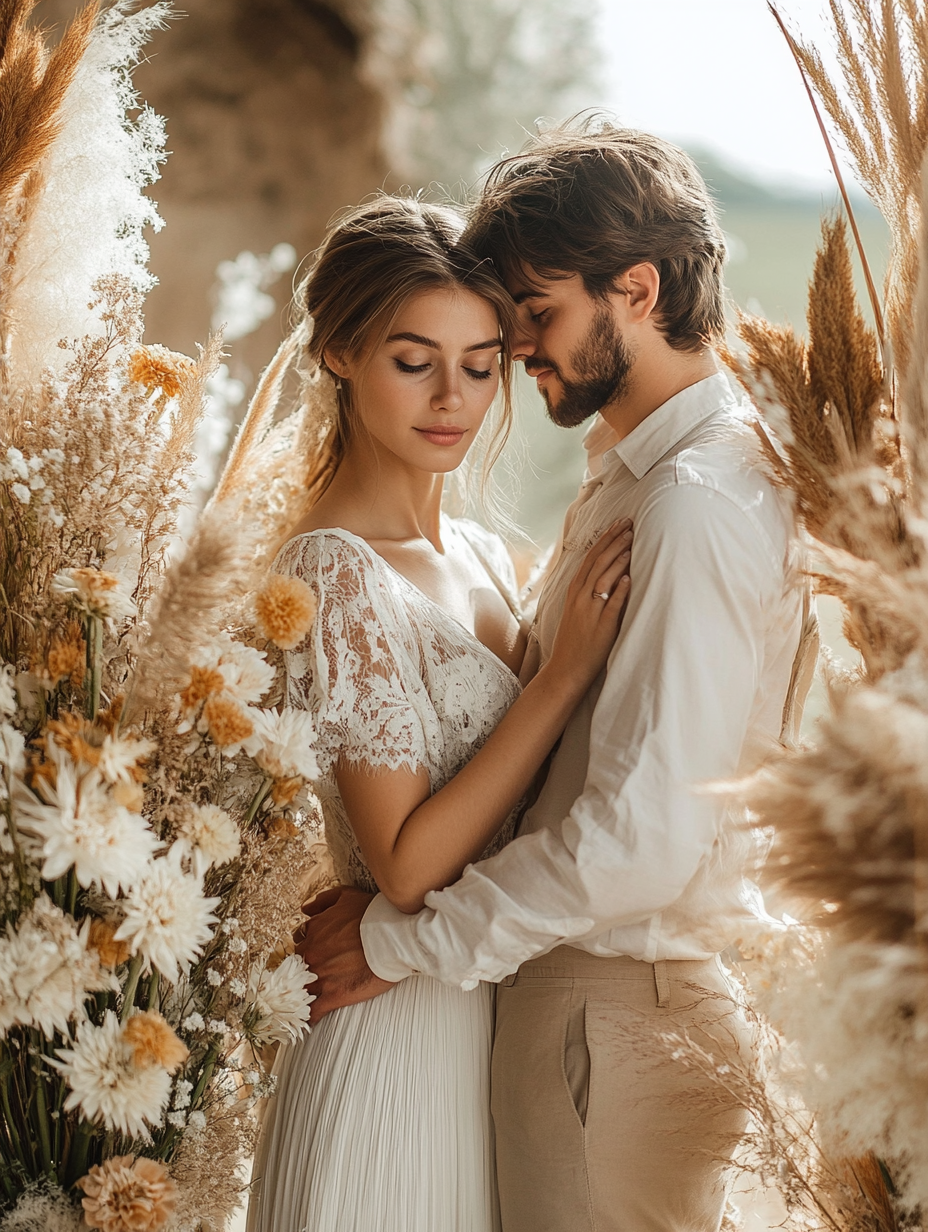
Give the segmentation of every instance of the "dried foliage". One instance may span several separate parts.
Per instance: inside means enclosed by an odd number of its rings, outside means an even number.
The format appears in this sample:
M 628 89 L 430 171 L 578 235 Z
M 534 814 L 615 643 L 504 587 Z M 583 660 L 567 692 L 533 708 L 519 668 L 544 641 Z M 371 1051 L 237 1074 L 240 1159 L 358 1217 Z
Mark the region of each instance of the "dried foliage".
M 132 0 L 84 10 L 53 54 L 26 24 L 32 0 L 0 0 L 0 1090 L 0 1229 L 72 1229 L 81 1224 L 114 1232 L 170 1227 L 181 1232 L 224 1227 L 242 1197 L 241 1165 L 253 1147 L 253 1107 L 274 1088 L 260 1058 L 269 1041 L 298 1037 L 309 1019 L 305 967 L 283 951 L 308 878 L 324 875 L 305 785 L 316 772 L 308 715 L 279 719 L 280 651 L 251 628 L 253 597 L 273 545 L 300 496 L 299 440 L 310 416 L 311 392 L 281 424 L 272 423 L 283 377 L 299 343 L 291 339 L 261 385 L 248 435 L 236 457 L 252 460 L 230 478 L 231 503 L 215 502 L 181 546 L 177 524 L 190 499 L 194 439 L 222 339 L 211 338 L 196 360 L 143 343 L 144 248 L 138 234 L 153 209 L 142 191 L 158 162 L 160 123 L 137 108 L 127 71 L 146 36 L 168 13 L 163 3 L 137 11 Z M 314 617 L 311 597 L 269 581 L 263 632 L 300 641 Z M 86 218 L 87 242 L 78 251 L 62 243 Z M 64 319 L 74 331 L 49 343 L 47 332 Z M 71 157 L 81 142 L 113 157 Z M 43 296 L 55 292 L 55 314 L 45 313 Z
M 0 202 L 16 189 L 24 178 L 36 169 L 60 130 L 60 115 L 66 92 L 86 51 L 99 7 L 97 0 L 85 6 L 67 29 L 57 47 L 48 53 L 41 33 L 26 23 L 38 0 L 6 0 L 0 11 Z
M 876 332 L 866 325 L 855 298 L 845 226 L 827 219 L 809 292 L 808 337 L 744 316 L 737 327 L 745 350 L 729 360 L 763 412 L 767 426 L 758 423 L 771 473 L 790 495 L 818 589 L 842 599 L 847 639 L 861 652 L 860 670 L 830 684 L 831 706 L 808 746 L 779 755 L 746 789 L 752 820 L 770 828 L 773 841 L 766 874 L 771 888 L 796 922 L 754 955 L 752 982 L 768 1033 L 770 1083 L 753 1091 L 780 1089 L 803 1118 L 809 1149 L 799 1173 L 822 1198 L 818 1226 L 840 1228 L 922 1227 L 928 1209 L 928 561 L 928 226 L 923 205 L 928 118 L 928 10 L 914 0 L 829 0 L 841 80 L 830 80 L 817 50 L 789 37 L 807 85 L 842 137 L 861 181 L 889 223 L 893 246 L 883 306 L 875 306 Z M 787 1159 L 797 1139 L 795 1128 L 758 1107 L 767 1160 Z M 835 1202 L 842 1185 L 866 1201 L 865 1218 Z

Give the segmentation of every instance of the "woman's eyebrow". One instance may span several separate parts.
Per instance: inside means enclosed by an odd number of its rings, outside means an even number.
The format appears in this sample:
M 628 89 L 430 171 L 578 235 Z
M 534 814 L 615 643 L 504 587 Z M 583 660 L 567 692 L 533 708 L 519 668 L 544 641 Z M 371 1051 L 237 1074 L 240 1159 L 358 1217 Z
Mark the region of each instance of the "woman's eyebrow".
M 405 331 L 388 336 L 387 341 L 409 341 L 441 352 L 442 348 L 440 343 L 423 335 Z M 471 345 L 466 348 L 464 353 L 489 349 L 502 346 L 501 340 L 497 337 Z
M 438 350 L 442 349 L 440 343 L 425 336 L 410 332 L 401 332 L 389 336 L 387 340 L 389 342 L 402 340 L 412 342 L 430 348 Z

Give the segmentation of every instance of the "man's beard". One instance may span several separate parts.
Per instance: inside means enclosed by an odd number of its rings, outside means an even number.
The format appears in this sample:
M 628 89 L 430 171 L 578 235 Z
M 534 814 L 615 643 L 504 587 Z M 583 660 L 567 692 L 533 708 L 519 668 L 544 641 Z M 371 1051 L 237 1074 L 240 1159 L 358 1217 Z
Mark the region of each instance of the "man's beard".
M 573 427 L 582 423 L 607 405 L 619 399 L 627 390 L 634 358 L 606 308 L 596 310 L 587 337 L 569 357 L 570 365 L 576 376 L 572 381 L 565 378 L 558 367 L 546 358 L 531 356 L 526 365 L 527 371 L 551 368 L 561 384 L 563 393 L 557 403 L 553 404 L 546 389 L 541 389 L 549 418 L 558 426 Z

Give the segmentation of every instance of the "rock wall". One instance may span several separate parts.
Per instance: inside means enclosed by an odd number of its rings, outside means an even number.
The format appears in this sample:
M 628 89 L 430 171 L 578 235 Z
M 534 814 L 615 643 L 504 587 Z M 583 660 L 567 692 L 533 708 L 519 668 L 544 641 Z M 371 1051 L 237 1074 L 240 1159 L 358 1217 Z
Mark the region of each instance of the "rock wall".
M 381 148 L 386 108 L 381 94 L 364 80 L 361 9 L 313 0 L 188 0 L 187 15 L 154 37 L 134 78 L 143 98 L 167 120 L 169 157 L 153 193 L 167 227 L 151 239 L 151 268 L 160 281 L 148 301 L 148 338 L 188 353 L 207 332 L 211 310 L 210 295 L 217 263 L 246 249 L 263 254 L 279 241 L 291 242 L 302 258 L 316 247 L 332 214 L 388 183 L 388 168 Z M 272 291 L 280 309 L 255 334 L 234 345 L 235 366 L 258 370 L 278 342 L 292 284 L 287 275 Z M 63 22 L 78 8 L 77 0 L 41 0 L 35 15 L 46 24 Z

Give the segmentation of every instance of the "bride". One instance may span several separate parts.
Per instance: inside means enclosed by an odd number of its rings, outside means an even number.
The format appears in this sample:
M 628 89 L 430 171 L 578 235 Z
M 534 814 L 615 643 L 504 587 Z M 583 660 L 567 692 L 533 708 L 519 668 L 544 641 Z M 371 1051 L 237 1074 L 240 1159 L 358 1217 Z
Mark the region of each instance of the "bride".
M 504 418 L 509 415 L 514 306 L 491 268 L 459 244 L 463 222 L 452 210 L 411 200 L 385 197 L 358 209 L 331 229 L 304 287 L 306 311 L 314 322 L 309 356 L 337 380 L 337 421 L 313 463 L 312 505 L 278 556 L 276 568 L 307 580 L 320 601 L 315 626 L 303 644 L 287 656 L 287 703 L 313 712 L 318 733 L 319 797 L 339 881 L 383 893 L 403 911 L 416 912 L 427 892 L 456 881 L 468 863 L 498 848 L 513 836 L 517 805 L 615 641 L 627 591 L 631 528 L 616 525 L 593 546 L 573 584 L 552 657 L 522 691 L 517 678 L 525 646 L 511 562 L 501 541 L 474 523 L 441 513 L 443 478 L 462 464 L 501 386 Z M 467 992 L 414 976 L 378 998 L 340 1009 L 323 1018 L 305 1040 L 283 1049 L 277 1063 L 278 1087 L 258 1146 L 248 1232 L 492 1232 L 498 1225 L 488 1087 L 494 989 L 486 984 Z

